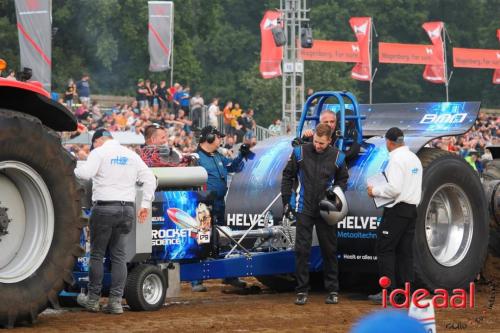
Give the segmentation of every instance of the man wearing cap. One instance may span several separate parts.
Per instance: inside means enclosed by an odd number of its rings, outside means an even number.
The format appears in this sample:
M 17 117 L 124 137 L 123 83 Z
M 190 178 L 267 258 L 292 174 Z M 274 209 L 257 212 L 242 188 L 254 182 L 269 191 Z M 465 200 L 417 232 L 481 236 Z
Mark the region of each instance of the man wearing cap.
M 207 190 L 215 192 L 216 196 L 212 211 L 217 225 L 224 225 L 225 217 L 225 196 L 227 192 L 227 179 L 228 173 L 242 171 L 244 164 L 243 159 L 245 156 L 240 152 L 236 158 L 232 159 L 226 157 L 219 153 L 218 149 L 221 145 L 221 140 L 225 135 L 221 133 L 214 127 L 210 126 L 206 126 L 201 130 L 197 152 L 199 156 L 198 163 L 208 172 Z M 245 282 L 235 278 L 233 279 L 225 279 L 224 283 L 232 285 L 236 287 L 245 287 Z M 193 282 L 193 291 L 206 291 L 206 288 L 200 283 Z
M 143 183 L 143 197 L 137 218 L 139 223 L 144 223 L 148 216 L 156 185 L 155 177 L 136 153 L 120 145 L 117 141 L 113 139 L 110 132 L 104 129 L 98 129 L 93 133 L 91 151 L 85 164 L 78 165 L 74 172 L 77 177 L 84 180 L 93 180 L 92 197 L 93 205 L 90 220 L 90 238 L 91 244 L 88 295 L 77 299 L 78 303 L 90 311 L 95 312 L 99 311 L 99 300 L 101 291 L 103 275 L 103 258 L 108 245 L 112 264 L 111 271 L 111 285 L 108 303 L 103 310 L 109 313 L 118 314 L 123 313 L 121 302 L 127 274 L 127 269 L 125 259 L 125 244 L 128 234 L 131 230 L 136 217 L 135 202 L 137 181 Z
M 380 277 L 385 276 L 391 279 L 391 289 L 403 287 L 405 282 L 413 283 L 413 243 L 417 213 L 417 206 L 421 201 L 423 168 L 419 159 L 404 143 L 404 134 L 399 128 L 393 127 L 388 130 L 385 135 L 387 149 L 389 153 L 389 161 L 385 170 L 387 183 L 377 186 L 367 185 L 368 196 L 392 199 L 395 200 L 384 207 L 382 220 L 377 230 L 377 237 L 376 250 Z M 368 296 L 373 301 L 380 304 L 382 300 L 382 293 Z
M 313 136 L 313 142 L 295 147 L 283 172 L 281 190 L 283 205 L 283 210 L 286 216 L 297 215 L 295 249 L 295 261 L 297 284 L 295 305 L 303 305 L 307 304 L 309 285 L 309 260 L 312 241 L 313 230 L 315 226 L 323 259 L 323 272 L 325 289 L 329 292 L 325 304 L 338 304 L 338 265 L 336 255 L 337 244 L 336 227 L 328 224 L 320 215 L 320 202 L 325 195 L 326 190 L 331 186 L 338 185 L 345 191 L 349 175 L 344 160 L 344 154 L 331 145 L 332 128 L 323 123 L 318 125 Z M 291 200 L 294 185 L 296 183 L 295 200 Z M 293 207 L 290 201 L 295 201 Z

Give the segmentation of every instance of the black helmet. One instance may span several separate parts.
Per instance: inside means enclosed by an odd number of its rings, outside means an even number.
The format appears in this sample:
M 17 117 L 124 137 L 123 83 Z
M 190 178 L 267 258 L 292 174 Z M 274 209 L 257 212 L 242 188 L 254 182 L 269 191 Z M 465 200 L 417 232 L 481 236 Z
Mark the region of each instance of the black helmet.
M 327 222 L 327 224 L 332 226 L 343 220 L 347 214 L 348 210 L 347 200 L 343 191 L 339 186 L 333 186 L 326 191 L 326 195 L 324 199 L 320 201 L 319 205 L 321 217 Z

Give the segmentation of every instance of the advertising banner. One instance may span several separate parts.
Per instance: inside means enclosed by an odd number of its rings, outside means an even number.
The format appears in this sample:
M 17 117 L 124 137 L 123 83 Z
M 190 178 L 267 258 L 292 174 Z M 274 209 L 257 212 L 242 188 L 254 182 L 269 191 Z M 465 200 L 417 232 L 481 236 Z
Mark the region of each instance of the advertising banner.
M 433 52 L 435 57 L 441 59 L 441 64 L 426 65 L 423 74 L 424 79 L 433 83 L 441 84 L 447 82 L 446 65 L 444 54 L 444 45 L 442 36 L 442 32 L 444 28 L 444 22 L 425 22 L 422 26 L 427 33 L 433 45 Z
M 359 44 L 357 42 L 341 41 L 314 40 L 313 47 L 308 49 L 301 48 L 301 56 L 302 60 L 324 61 L 339 62 L 359 62 L 361 61 Z
M 283 24 L 278 22 L 281 15 L 279 11 L 267 11 L 264 16 L 260 24 L 261 34 L 261 50 L 260 73 L 264 79 L 268 79 L 278 77 L 282 75 L 281 64 L 283 53 L 283 47 L 277 47 L 275 44 L 272 32 L 272 28 L 273 28 L 279 25 L 283 26 Z
M 371 17 L 352 17 L 349 21 L 358 41 L 360 61 L 354 66 L 351 73 L 351 77 L 354 79 L 364 81 L 371 81 L 372 77 L 371 62 L 371 32 L 372 22 Z
M 463 48 L 453 48 L 453 63 L 454 67 L 473 68 L 496 69 L 500 69 L 500 50 L 475 49 Z
M 148 35 L 150 61 L 149 70 L 153 72 L 159 72 L 168 70 L 170 67 L 170 60 L 172 47 L 173 25 L 173 15 L 174 9 L 173 2 L 169 1 L 149 1 L 148 4 L 149 12 Z
M 210 209 L 212 204 L 210 192 L 178 191 L 170 191 L 166 192 L 156 192 L 153 204 L 152 221 L 152 257 L 161 260 L 173 260 L 196 259 L 204 258 L 210 255 L 212 234 L 212 218 Z
M 438 65 L 442 64 L 442 59 L 434 55 L 434 47 L 431 45 L 409 44 L 390 43 L 379 42 L 379 62 L 382 63 L 414 64 L 433 65 Z
M 16 0 L 15 3 L 19 43 L 20 45 L 21 67 L 32 68 L 32 79 L 41 82 L 43 86 L 47 91 L 51 90 L 51 21 L 51 0 Z
M 453 63 L 454 67 L 470 68 L 487 69 L 494 69 L 493 80 L 493 84 L 500 84 L 500 50 L 479 49 L 463 48 L 453 48 Z M 497 37 L 500 42 L 500 28 L 497 31 Z

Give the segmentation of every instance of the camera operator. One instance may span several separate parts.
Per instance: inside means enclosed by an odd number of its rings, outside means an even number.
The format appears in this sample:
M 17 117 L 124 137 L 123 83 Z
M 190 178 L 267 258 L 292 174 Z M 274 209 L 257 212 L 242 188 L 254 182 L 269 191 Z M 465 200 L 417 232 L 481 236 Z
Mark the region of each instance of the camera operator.
M 199 156 L 198 164 L 207 170 L 208 175 L 207 190 L 215 192 L 216 198 L 213 207 L 213 214 L 217 225 L 224 225 L 225 217 L 225 196 L 228 190 L 227 183 L 227 179 L 228 173 L 242 171 L 244 164 L 243 159 L 249 156 L 251 153 L 247 145 L 241 145 L 239 155 L 233 159 L 228 158 L 219 153 L 218 150 L 221 144 L 221 140 L 225 135 L 220 133 L 217 129 L 211 126 L 206 126 L 201 130 L 197 152 Z M 229 278 L 222 281 L 226 284 L 241 288 L 245 287 L 246 283 L 236 278 Z M 200 281 L 199 284 L 193 283 L 193 291 L 207 291 Z

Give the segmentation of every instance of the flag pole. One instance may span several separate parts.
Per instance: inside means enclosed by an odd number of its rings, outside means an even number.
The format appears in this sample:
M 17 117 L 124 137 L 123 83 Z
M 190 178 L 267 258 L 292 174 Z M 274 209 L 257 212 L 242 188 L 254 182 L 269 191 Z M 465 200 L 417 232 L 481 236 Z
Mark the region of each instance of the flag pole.
M 375 69 L 372 75 L 372 67 L 373 51 L 372 53 L 373 47 L 373 36 L 371 32 L 370 35 L 370 42 L 369 40 L 370 46 L 370 73 L 371 75 L 369 87 L 369 104 L 372 104 L 373 100 L 372 101 L 373 93 L 372 94 L 373 87 L 373 82 L 378 68 L 375 68 Z M 376 37 L 378 37 L 373 21 L 374 20 L 370 20 L 371 22 L 370 29 L 374 32 Z
M 170 87 L 174 86 L 173 85 L 173 81 L 174 65 L 174 27 L 175 29 L 174 22 L 174 13 L 175 7 L 174 9 L 174 4 L 172 1 L 172 10 L 171 29 L 172 34 L 171 49 L 171 59 L 170 78 Z
M 446 29 L 444 24 L 443 22 L 442 37 L 444 62 L 444 74 L 445 82 L 446 98 L 446 102 L 449 102 L 449 80 L 447 70 L 447 62 L 446 43 Z M 450 78 L 451 80 L 451 76 L 450 74 Z
M 372 104 L 372 88 L 373 82 L 377 72 L 378 68 L 375 68 L 375 69 L 371 78 L 370 83 L 370 90 L 369 103 Z

